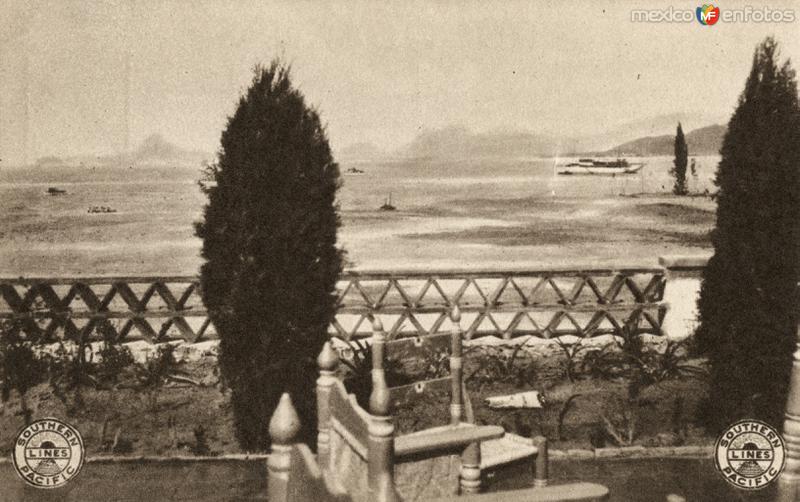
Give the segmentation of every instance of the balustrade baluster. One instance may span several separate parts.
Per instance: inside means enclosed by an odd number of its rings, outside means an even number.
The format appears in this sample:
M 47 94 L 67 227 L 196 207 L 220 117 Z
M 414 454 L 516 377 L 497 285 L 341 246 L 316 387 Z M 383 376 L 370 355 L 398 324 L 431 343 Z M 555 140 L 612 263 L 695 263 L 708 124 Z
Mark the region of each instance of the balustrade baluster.
M 339 364 L 339 358 L 332 346 L 330 341 L 326 341 L 317 359 L 320 375 L 317 380 L 316 387 L 318 424 L 317 451 L 320 465 L 324 468 L 333 468 L 330 464 L 330 438 L 331 418 L 329 398 L 330 393 L 337 380 L 336 374 Z

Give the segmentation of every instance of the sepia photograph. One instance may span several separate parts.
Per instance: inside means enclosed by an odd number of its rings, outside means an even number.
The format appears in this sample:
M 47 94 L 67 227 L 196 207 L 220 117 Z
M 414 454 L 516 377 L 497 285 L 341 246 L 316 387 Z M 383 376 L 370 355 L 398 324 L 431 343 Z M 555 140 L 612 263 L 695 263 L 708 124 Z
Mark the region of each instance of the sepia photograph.
M 800 65 L 800 4 L 793 1 L 465 0 L 368 1 L 364 0 L 0 0 L 0 502 L 34 501 L 499 502 L 615 501 L 668 502 L 800 502 L 800 104 L 796 72 Z

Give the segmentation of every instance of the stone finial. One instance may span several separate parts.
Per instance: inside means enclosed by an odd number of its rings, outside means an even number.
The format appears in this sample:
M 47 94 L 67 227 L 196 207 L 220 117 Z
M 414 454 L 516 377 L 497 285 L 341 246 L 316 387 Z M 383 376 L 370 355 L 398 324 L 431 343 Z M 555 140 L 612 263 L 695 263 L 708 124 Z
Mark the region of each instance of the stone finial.
M 339 360 L 337 353 L 332 347 L 331 341 L 326 341 L 317 359 L 318 366 L 320 370 L 325 371 L 334 372 L 338 368 Z
M 454 305 L 450 313 L 450 318 L 453 323 L 459 323 L 461 320 L 461 314 L 460 309 L 458 305 Z
M 269 423 L 269 434 L 273 443 L 280 445 L 287 445 L 293 443 L 300 429 L 300 420 L 296 411 L 292 403 L 291 396 L 287 393 L 283 393 Z
M 373 332 L 378 333 L 382 333 L 384 329 L 383 326 L 382 322 L 378 316 L 374 316 L 372 322 L 372 328 Z

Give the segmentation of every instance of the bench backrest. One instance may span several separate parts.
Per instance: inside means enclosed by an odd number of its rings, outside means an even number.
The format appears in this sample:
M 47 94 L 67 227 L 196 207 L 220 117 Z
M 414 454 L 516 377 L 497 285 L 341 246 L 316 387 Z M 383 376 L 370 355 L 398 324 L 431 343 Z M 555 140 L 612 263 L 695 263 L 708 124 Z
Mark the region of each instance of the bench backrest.
M 449 372 L 448 376 L 437 376 L 405 385 L 389 388 L 392 408 L 396 409 L 399 404 L 406 404 L 417 400 L 431 392 L 449 392 L 450 398 L 449 414 L 450 424 L 456 425 L 466 420 L 471 422 L 472 412 L 464 387 L 463 378 L 463 332 L 460 325 L 461 318 L 460 309 L 456 305 L 449 314 L 452 325 L 450 332 L 418 337 L 394 339 L 389 339 L 379 318 L 373 318 L 372 350 L 373 370 L 384 371 L 387 359 L 390 355 L 395 359 L 408 359 L 423 360 L 448 351 Z

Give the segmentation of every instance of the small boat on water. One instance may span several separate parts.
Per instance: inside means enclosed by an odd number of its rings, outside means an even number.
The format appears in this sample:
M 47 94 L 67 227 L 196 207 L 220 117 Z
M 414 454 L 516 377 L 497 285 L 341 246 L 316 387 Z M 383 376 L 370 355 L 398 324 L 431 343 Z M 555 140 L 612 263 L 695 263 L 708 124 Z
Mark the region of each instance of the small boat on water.
M 590 158 L 582 158 L 575 161 L 556 166 L 558 174 L 563 175 L 581 174 L 598 175 L 632 174 L 638 172 L 644 165 L 644 163 L 631 163 L 621 157 L 614 160 L 602 160 Z
M 379 211 L 396 211 L 396 206 L 392 205 L 391 198 L 391 193 L 390 191 L 389 196 L 389 197 L 379 209 Z
M 110 207 L 104 206 L 90 206 L 88 210 L 87 209 L 87 213 L 115 213 L 118 211 L 115 209 Z

